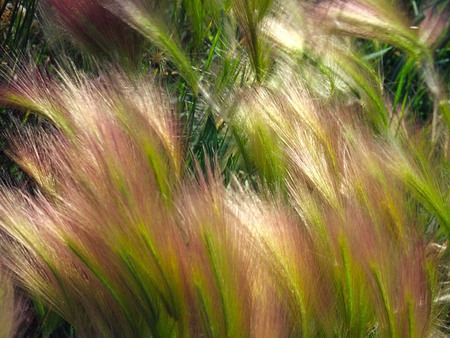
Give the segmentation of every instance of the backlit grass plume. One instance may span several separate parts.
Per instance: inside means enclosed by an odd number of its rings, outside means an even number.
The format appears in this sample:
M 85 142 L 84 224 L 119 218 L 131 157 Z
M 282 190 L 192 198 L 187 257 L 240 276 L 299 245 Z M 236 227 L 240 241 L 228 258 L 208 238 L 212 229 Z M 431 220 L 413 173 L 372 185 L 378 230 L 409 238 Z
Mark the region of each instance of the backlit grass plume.
M 149 67 L 140 60 L 146 51 L 144 41 L 150 45 L 150 52 L 158 55 L 150 65 L 158 70 L 163 62 L 169 62 L 169 71 L 162 71 L 163 75 L 175 74 L 177 79 L 185 81 L 190 90 L 189 95 L 218 96 L 233 85 L 267 83 L 285 65 L 286 59 L 298 65 L 310 90 L 314 90 L 323 95 L 343 94 L 349 98 L 360 101 L 370 121 L 378 132 L 385 132 L 395 119 L 385 103 L 387 99 L 382 90 L 383 73 L 375 72 L 371 60 L 380 58 L 390 49 L 395 48 L 405 53 L 406 65 L 411 70 L 419 70 L 429 87 L 429 92 L 435 97 L 434 136 L 442 114 L 448 121 L 448 106 L 438 102 L 445 102 L 445 91 L 439 83 L 432 61 L 432 41 L 425 36 L 431 24 L 438 16 L 427 15 L 427 20 L 416 30 L 405 14 L 393 3 L 381 0 L 325 1 L 314 3 L 300 3 L 282 0 L 216 1 L 173 1 L 139 0 L 121 1 L 115 0 L 75 1 L 67 0 L 59 1 L 47 0 L 40 10 L 54 26 L 55 20 L 71 38 L 90 50 L 92 55 L 102 59 L 107 54 L 123 65 L 132 64 L 145 71 Z M 361 58 L 356 48 L 355 37 L 375 42 L 376 50 L 366 58 Z M 394 97 L 394 106 L 400 103 L 401 87 Z M 435 36 L 446 30 L 441 25 L 436 31 Z M 184 88 L 180 96 L 186 95 Z
M 428 28 L 430 20 L 417 32 L 392 4 L 384 1 L 360 1 L 304 3 L 262 0 L 208 1 L 59 1 L 47 0 L 41 9 L 50 24 L 54 19 L 69 37 L 85 48 L 95 61 L 89 71 L 59 66 L 53 74 L 32 66 L 17 66 L 11 80 L 1 83 L 0 102 L 38 115 L 42 122 L 32 127 L 18 124 L 9 134 L 8 154 L 33 181 L 26 189 L 0 186 L 0 224 L 1 272 L 10 277 L 15 289 L 28 295 L 42 318 L 41 329 L 51 331 L 50 321 L 66 320 L 72 335 L 87 337 L 425 337 L 444 335 L 448 288 L 443 288 L 448 257 L 445 241 L 450 239 L 450 215 L 445 148 L 441 157 L 435 136 L 439 128 L 446 136 L 444 91 L 434 68 L 431 49 L 443 29 L 438 19 L 436 34 Z M 372 62 L 394 47 L 406 54 L 401 74 L 414 68 L 421 73 L 432 95 L 431 142 L 403 126 L 403 112 L 397 113 L 399 103 L 406 107 L 409 99 L 399 84 L 394 97 L 384 94 L 383 71 L 375 71 Z M 379 50 L 363 58 L 357 45 Z M 145 52 L 161 55 L 144 64 Z
M 213 173 L 192 175 L 184 168 L 179 124 L 165 98 L 150 81 L 125 75 L 117 71 L 94 78 L 79 72 L 62 73 L 55 79 L 30 71 L 22 73 L 4 92 L 2 100 L 35 111 L 53 122 L 53 126 L 19 129 L 18 135 L 12 136 L 11 155 L 35 181 L 36 187 L 32 193 L 2 187 L 0 197 L 1 244 L 7 269 L 13 274 L 16 285 L 60 315 L 82 336 L 129 337 L 207 336 L 211 337 L 360 336 L 404 337 L 429 336 L 437 333 L 438 310 L 434 301 L 437 294 L 436 256 L 427 256 L 422 230 L 414 221 L 414 211 L 409 209 L 402 178 L 394 168 L 410 165 L 394 142 L 375 140 L 342 106 L 332 110 L 315 103 L 295 81 L 275 93 L 264 89 L 246 92 L 230 120 L 236 122 L 235 131 L 241 135 L 243 151 L 266 183 L 259 192 L 242 188 L 224 188 Z
M 81 0 L 71 1 L 66 1 L 44 0 L 39 3 L 43 26 L 48 36 L 57 41 L 71 40 L 89 56 L 94 55 L 102 60 L 119 63 L 129 70 L 134 70 L 141 66 L 143 49 L 143 40 L 125 23 L 119 18 L 114 16 L 105 6 L 104 2 L 100 0 L 90 1 Z

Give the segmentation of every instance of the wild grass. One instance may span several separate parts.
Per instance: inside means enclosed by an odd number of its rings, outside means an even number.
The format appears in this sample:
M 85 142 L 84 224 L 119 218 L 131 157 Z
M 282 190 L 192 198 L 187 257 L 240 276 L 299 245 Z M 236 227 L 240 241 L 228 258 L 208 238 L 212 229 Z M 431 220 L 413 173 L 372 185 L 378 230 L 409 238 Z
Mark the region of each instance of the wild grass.
M 61 72 L 59 80 L 31 81 L 28 71 L 4 98 L 45 115 L 56 126 L 49 129 L 25 129 L 14 140 L 11 155 L 35 181 L 39 189 L 33 195 L 3 188 L 1 205 L 3 240 L 8 266 L 21 286 L 67 320 L 82 335 L 125 336 L 259 336 L 312 335 L 365 336 L 373 332 L 382 336 L 424 336 L 432 333 L 438 310 L 433 300 L 438 290 L 435 275 L 436 257 L 426 255 L 426 243 L 405 198 L 406 174 L 421 172 L 405 157 L 394 140 L 379 142 L 342 108 L 331 111 L 316 105 L 306 91 L 291 83 L 278 96 L 262 90 L 248 93 L 232 119 L 247 137 L 244 151 L 259 170 L 262 183 L 280 182 L 286 194 L 259 197 L 253 190 L 224 189 L 211 173 L 205 177 L 199 172 L 197 180 L 183 169 L 179 123 L 151 82 L 116 73 L 92 79 L 78 72 L 77 79 Z
M 14 76 L 2 86 L 1 102 L 38 114 L 47 122 L 35 127 L 17 126 L 10 134 L 9 156 L 34 180 L 30 189 L 0 187 L 0 243 L 4 272 L 10 274 L 15 287 L 26 292 L 57 324 L 62 317 L 77 336 L 122 337 L 289 337 L 412 337 L 445 336 L 446 289 L 443 285 L 449 256 L 444 242 L 450 238 L 450 215 L 448 199 L 448 160 L 446 153 L 445 90 L 432 62 L 434 38 L 421 38 L 396 8 L 385 2 L 357 1 L 297 5 L 289 2 L 255 1 L 183 1 L 164 4 L 155 1 L 49 2 L 48 24 L 55 18 L 66 34 L 85 49 L 92 60 L 87 71 L 61 61 L 56 75 L 31 65 L 16 68 Z M 409 99 L 402 89 L 393 98 L 384 92 L 382 73 L 373 70 L 371 61 L 379 56 L 360 57 L 355 36 L 401 50 L 426 84 L 422 87 L 434 100 L 433 112 L 420 134 L 405 124 L 405 115 L 397 114 L 396 104 Z M 162 55 L 149 69 L 144 63 L 147 52 Z

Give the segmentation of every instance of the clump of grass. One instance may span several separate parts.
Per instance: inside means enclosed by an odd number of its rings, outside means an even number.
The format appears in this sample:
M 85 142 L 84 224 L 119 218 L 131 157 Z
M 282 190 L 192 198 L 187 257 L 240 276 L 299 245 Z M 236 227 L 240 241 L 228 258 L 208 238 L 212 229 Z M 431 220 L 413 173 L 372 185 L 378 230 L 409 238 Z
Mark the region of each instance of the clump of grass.
M 273 246 L 269 252 L 276 257 L 273 262 L 290 293 L 288 297 L 297 307 L 297 322 L 302 326 L 300 332 L 306 336 L 323 335 L 351 336 L 368 335 L 372 324 L 382 336 L 427 336 L 430 323 L 421 322 L 421 318 L 432 318 L 435 294 L 433 290 L 435 261 L 426 256 L 421 225 L 413 222 L 419 217 L 406 192 L 409 188 L 415 197 L 439 219 L 441 212 L 428 203 L 436 203 L 444 209 L 446 204 L 439 193 L 420 192 L 422 184 L 433 191 L 435 181 L 425 179 L 419 168 L 407 158 L 395 140 L 374 138 L 355 116 L 354 108 L 340 105 L 324 107 L 316 104 L 298 82 L 288 83 L 279 92 L 272 90 L 252 91 L 243 96 L 242 102 L 234 116 L 236 125 L 247 138 L 242 148 L 246 159 L 256 167 L 262 185 L 270 189 L 276 196 L 280 193 L 303 223 L 302 240 L 293 238 L 293 230 L 284 230 L 285 235 L 278 242 L 276 234 L 270 233 L 265 240 Z M 286 244 L 294 255 L 289 259 L 279 253 L 286 253 Z M 442 229 L 447 229 L 447 220 L 441 220 Z
M 402 155 L 392 142 L 377 142 L 357 120 L 352 120 L 342 107 L 333 111 L 316 104 L 298 85 L 290 84 L 276 95 L 263 91 L 248 93 L 232 118 L 247 141 L 242 146 L 270 189 L 280 182 L 280 187 L 267 194 L 263 183 L 260 191 L 225 189 L 213 174 L 192 176 L 184 167 L 177 119 L 151 82 L 118 72 L 93 79 L 81 73 L 74 77 L 62 72 L 59 80 L 50 79 L 37 72 L 34 80 L 26 72 L 3 96 L 3 100 L 33 109 L 53 121 L 55 128 L 23 129 L 14 140 L 10 155 L 36 180 L 37 188 L 33 194 L 3 188 L 1 193 L 0 222 L 3 231 L 2 242 L 8 267 L 19 285 L 70 323 L 80 335 L 126 336 L 261 336 L 311 335 L 328 336 L 421 336 L 433 333 L 436 316 L 434 299 L 436 292 L 434 259 L 426 256 L 426 244 L 418 227 L 412 224 L 401 180 L 391 168 Z M 277 140 L 273 147 L 263 139 L 269 133 Z
M 436 79 L 427 44 L 408 28 L 407 21 L 389 12 L 384 2 L 359 1 L 297 5 L 268 1 L 215 2 L 183 1 L 163 6 L 151 1 L 74 3 L 50 1 L 54 14 L 70 35 L 100 58 L 111 61 L 90 75 L 73 67 L 51 75 L 33 67 L 19 67 L 11 81 L 3 86 L 0 101 L 41 115 L 48 122 L 34 128 L 18 127 L 11 138 L 10 155 L 36 183 L 28 190 L 0 187 L 0 242 L 6 269 L 17 287 L 27 291 L 41 307 L 66 320 L 80 336 L 162 336 L 269 336 L 413 337 L 438 335 L 442 308 L 439 268 L 447 256 L 429 251 L 450 237 L 450 215 L 445 185 L 431 159 L 408 138 L 409 131 L 394 123 L 388 98 L 383 93 L 381 77 L 354 51 L 349 34 L 390 44 L 405 51 L 430 79 Z M 133 51 L 143 52 L 143 38 L 160 51 L 178 73 L 165 87 L 180 93 L 176 108 L 155 82 L 139 71 L 141 63 Z M 162 20 L 172 12 L 174 23 L 188 33 L 174 31 Z M 129 37 L 133 40 L 131 54 L 126 45 Z M 298 31 L 293 40 L 286 35 Z

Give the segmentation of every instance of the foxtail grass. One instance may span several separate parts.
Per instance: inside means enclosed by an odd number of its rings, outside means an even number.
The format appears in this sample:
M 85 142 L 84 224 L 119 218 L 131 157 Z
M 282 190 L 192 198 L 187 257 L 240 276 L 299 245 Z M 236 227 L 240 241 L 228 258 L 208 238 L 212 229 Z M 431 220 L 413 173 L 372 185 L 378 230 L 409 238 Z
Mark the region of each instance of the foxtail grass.
M 431 48 L 434 38 L 409 28 L 407 19 L 386 1 L 325 2 L 299 5 L 282 1 L 181 1 L 164 5 L 156 1 L 95 1 L 91 3 L 48 0 L 53 17 L 72 39 L 86 48 L 99 66 L 93 72 L 61 67 L 54 75 L 32 66 L 18 67 L 12 79 L 2 84 L 0 102 L 40 115 L 45 122 L 35 127 L 18 126 L 10 135 L 9 155 L 34 182 L 28 189 L 0 187 L 0 244 L 4 272 L 11 276 L 14 286 L 24 291 L 39 305 L 68 322 L 77 335 L 108 337 L 290 337 L 418 337 L 439 336 L 444 318 L 446 289 L 442 287 L 442 266 L 449 265 L 444 241 L 450 239 L 450 217 L 444 156 L 436 155 L 436 140 L 423 141 L 423 150 L 413 143 L 413 134 L 394 113 L 401 94 L 393 100 L 383 92 L 382 75 L 371 68 L 370 58 L 359 57 L 353 36 L 391 45 L 407 54 L 411 66 L 421 72 L 438 104 L 443 97 L 432 63 Z M 152 78 L 140 59 L 147 45 L 162 54 L 174 76 L 161 81 L 161 64 L 155 65 Z M 431 129 L 445 128 L 443 109 L 431 120 Z M 181 95 L 171 101 L 173 92 Z
M 53 122 L 53 127 L 23 128 L 12 139 L 10 154 L 36 182 L 32 193 L 2 187 L 0 208 L 1 242 L 7 267 L 18 286 L 64 318 L 82 336 L 267 336 L 367 336 L 404 337 L 427 336 L 435 333 L 439 309 L 434 301 L 438 290 L 436 275 L 437 257 L 426 255 L 427 243 L 409 205 L 404 166 L 408 165 L 419 174 L 419 169 L 407 160 L 394 140 L 378 140 L 341 105 L 332 110 L 316 104 L 301 86 L 293 82 L 277 94 L 263 90 L 247 92 L 230 118 L 245 142 L 241 147 L 260 175 L 261 187 L 258 191 L 241 186 L 225 189 L 216 170 L 193 175 L 184 167 L 179 124 L 164 97 L 151 81 L 117 72 L 93 78 L 78 72 L 75 77 L 62 72 L 57 79 L 45 78 L 37 71 L 31 78 L 29 72 L 22 73 L 2 97 L 5 102 L 34 110 Z M 441 207 L 429 212 L 447 212 Z M 430 198 L 427 190 L 418 192 Z

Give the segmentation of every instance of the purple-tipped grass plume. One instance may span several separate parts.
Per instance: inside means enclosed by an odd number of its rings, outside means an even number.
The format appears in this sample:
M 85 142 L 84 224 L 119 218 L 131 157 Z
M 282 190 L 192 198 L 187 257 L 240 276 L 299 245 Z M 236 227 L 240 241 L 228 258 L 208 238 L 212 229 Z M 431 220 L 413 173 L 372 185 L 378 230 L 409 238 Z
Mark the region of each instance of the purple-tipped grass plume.
M 245 142 L 242 149 L 260 174 L 261 191 L 226 189 L 211 175 L 197 174 L 197 179 L 186 171 L 183 162 L 179 123 L 162 95 L 150 81 L 116 72 L 92 78 L 78 72 L 75 77 L 61 71 L 58 80 L 47 77 L 45 81 L 21 78 L 3 94 L 2 100 L 35 110 L 53 122 L 54 127 L 21 129 L 12 142 L 10 154 L 36 182 L 34 194 L 2 188 L 0 214 L 5 260 L 18 285 L 66 319 L 81 335 L 126 336 L 287 336 L 365 336 L 375 333 L 381 336 L 425 336 L 433 332 L 435 283 L 433 261 L 424 254 L 426 245 L 408 213 L 402 175 L 393 171 L 386 154 L 400 161 L 402 153 L 392 140 L 376 141 L 349 108 L 337 105 L 332 109 L 315 102 L 297 81 L 288 84 L 277 92 L 263 89 L 247 91 L 230 120 Z
M 68 38 L 72 40 L 79 46 L 87 51 L 89 56 L 94 56 L 104 60 L 121 64 L 124 67 L 131 71 L 135 70 L 141 66 L 142 58 L 144 47 L 143 39 L 119 17 L 110 12 L 107 5 L 113 1 L 107 1 L 97 0 L 93 1 L 79 0 L 45 0 L 39 4 L 44 26 L 48 36 L 59 39 L 57 36 L 62 34 L 63 38 Z
M 245 41 L 237 43 L 233 52 L 243 47 L 248 55 L 234 65 L 234 79 L 219 96 L 197 95 L 200 67 L 193 67 L 178 41 L 168 33 L 145 1 L 76 3 L 49 1 L 71 35 L 97 52 L 116 54 L 132 59 L 134 55 L 122 54 L 132 27 L 166 53 L 192 90 L 190 94 L 214 112 L 207 116 L 231 134 L 237 165 L 247 176 L 233 176 L 234 186 L 225 187 L 215 165 L 201 173 L 200 164 L 188 165 L 191 138 L 185 136 L 182 120 L 164 92 L 145 76 L 115 68 L 89 75 L 76 69 L 60 70 L 52 76 L 32 67 L 19 67 L 12 81 L 2 87 L 0 101 L 41 115 L 47 122 L 35 127 L 18 127 L 10 136 L 9 154 L 35 183 L 28 191 L 0 186 L 0 243 L 4 271 L 10 273 L 14 284 L 64 318 L 80 336 L 119 337 L 282 337 L 291 336 L 312 337 L 426 337 L 438 333 L 437 268 L 440 258 L 426 254 L 428 239 L 419 220 L 429 216 L 449 235 L 450 216 L 446 198 L 427 166 L 419 163 L 421 158 L 390 133 L 387 111 L 378 77 L 335 34 L 356 34 L 362 20 L 371 24 L 357 35 L 395 44 L 417 57 L 423 45 L 408 43 L 415 38 L 395 16 L 387 15 L 388 23 L 379 22 L 383 9 L 375 3 L 318 4 L 306 25 L 314 35 L 302 34 L 297 41 L 280 41 L 280 33 L 267 31 L 276 20 L 271 1 L 233 2 L 225 13 L 233 23 L 226 27 L 234 35 L 238 26 Z M 263 51 L 264 44 L 284 46 L 273 72 Z M 310 65 L 303 67 L 297 56 L 305 47 L 307 57 L 318 56 L 320 71 Z M 337 27 L 319 27 L 320 20 L 336 20 Z M 320 36 L 330 44 L 315 48 L 313 39 Z M 366 97 L 356 101 L 352 89 L 357 86 Z M 217 44 L 223 38 L 219 33 L 209 42 Z M 398 32 L 398 38 L 383 35 L 390 30 Z M 216 54 L 207 55 L 209 70 Z M 114 24 L 120 13 L 126 23 Z M 367 120 L 379 126 L 375 134 Z M 363 18 L 355 18 L 354 13 L 365 12 Z M 294 22 L 280 28 L 296 28 Z M 248 63 L 254 74 L 245 72 Z M 373 109 L 374 117 L 364 115 Z M 325 76 L 327 89 L 321 88 Z M 191 118 L 200 114 L 194 109 Z

